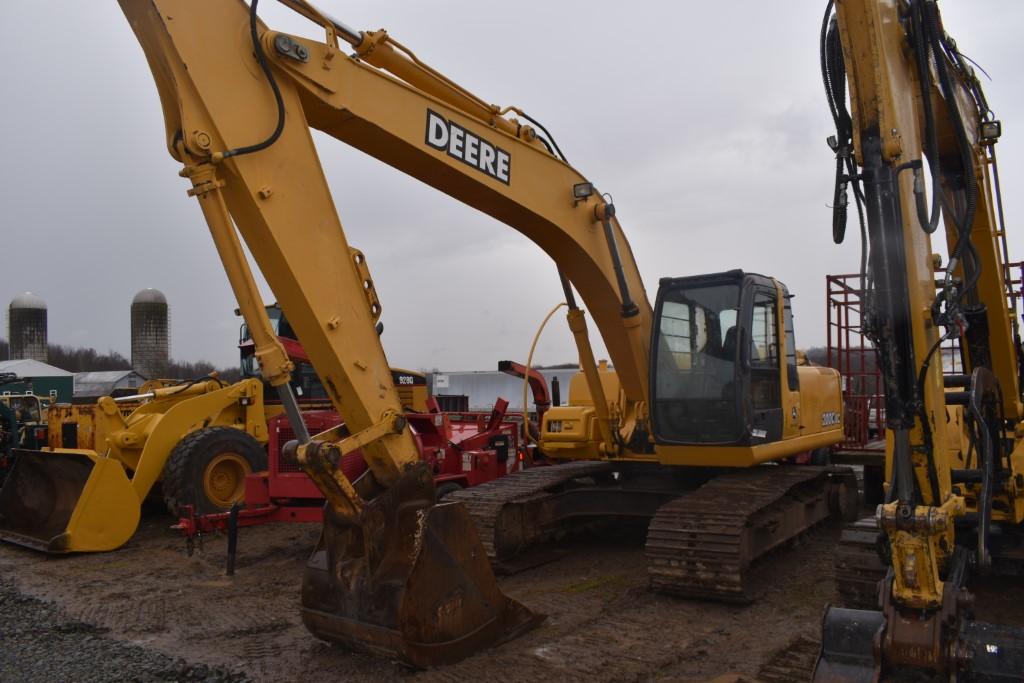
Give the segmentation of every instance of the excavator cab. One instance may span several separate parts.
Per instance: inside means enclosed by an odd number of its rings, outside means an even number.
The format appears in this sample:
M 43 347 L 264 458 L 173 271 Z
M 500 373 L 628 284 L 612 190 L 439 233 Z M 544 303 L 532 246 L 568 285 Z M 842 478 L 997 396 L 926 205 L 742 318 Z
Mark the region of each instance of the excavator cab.
M 722 273 L 663 279 L 659 287 L 652 338 L 651 390 L 653 431 L 658 444 L 681 445 L 727 445 L 750 446 L 777 441 L 783 437 L 783 411 L 780 375 L 783 370 L 778 319 L 780 285 L 770 278 L 737 270 Z M 794 362 L 791 373 L 786 362 L 787 384 L 797 379 Z

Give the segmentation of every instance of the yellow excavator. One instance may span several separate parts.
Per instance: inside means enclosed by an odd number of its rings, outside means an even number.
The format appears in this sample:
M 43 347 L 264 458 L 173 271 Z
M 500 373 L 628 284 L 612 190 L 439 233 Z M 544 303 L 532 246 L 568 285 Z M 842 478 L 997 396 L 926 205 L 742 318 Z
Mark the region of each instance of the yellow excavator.
M 545 127 L 517 108 L 490 105 L 431 68 L 385 31 L 356 31 L 302 0 L 280 0 L 321 28 L 322 40 L 271 31 L 257 19 L 257 0 L 119 0 L 143 49 L 161 97 L 168 150 L 192 185 L 255 346 L 262 375 L 279 393 L 293 425 L 302 425 L 288 382 L 293 366 L 268 321 L 238 235 L 246 244 L 302 343 L 349 433 L 298 434 L 285 450 L 323 490 L 327 501 L 323 533 L 307 566 L 302 589 L 302 620 L 316 636 L 420 666 L 448 663 L 535 626 L 543 618 L 500 592 L 489 562 L 499 549 L 524 547 L 537 538 L 524 530 L 548 531 L 578 519 L 614 515 L 654 517 L 647 543 L 655 586 L 684 595 L 749 600 L 746 571 L 752 561 L 835 512 L 856 509 L 855 482 L 850 471 L 783 462 L 824 449 L 843 437 L 839 374 L 798 362 L 789 292 L 774 279 L 741 271 L 663 280 L 652 308 L 610 199 L 570 165 Z M 316 128 L 507 224 L 538 244 L 556 262 L 583 371 L 569 405 L 546 412 L 540 446 L 562 464 L 530 470 L 461 503 L 435 504 L 432 476 L 421 462 L 375 328 L 382 311 L 363 254 L 348 246 L 309 131 Z M 608 348 L 614 371 L 595 361 L 577 291 Z M 338 467 L 343 455 L 359 448 L 370 470 L 353 482 Z
M 824 617 L 822 650 L 814 674 L 814 681 L 918 680 L 921 675 L 949 680 L 1016 681 L 1024 679 L 1024 629 L 973 620 L 971 587 L 998 573 L 1020 576 L 1024 558 L 1024 410 L 1021 381 L 1024 361 L 1014 284 L 1010 279 L 995 147 L 1002 132 L 969 61 L 946 31 L 935 0 L 837 0 L 827 4 L 820 40 L 824 83 L 838 133 L 828 140 L 836 155 L 834 239 L 842 242 L 852 189 L 864 239 L 862 273 L 866 286 L 864 330 L 877 350 L 885 390 L 886 470 L 885 499 L 872 518 L 860 521 L 842 551 L 853 557 L 837 580 L 850 583 L 879 579 L 873 609 L 829 608 Z M 943 224 L 948 261 L 944 271 L 930 241 Z M 946 358 L 945 342 L 958 341 L 959 359 Z M 943 372 L 947 364 L 964 370 Z

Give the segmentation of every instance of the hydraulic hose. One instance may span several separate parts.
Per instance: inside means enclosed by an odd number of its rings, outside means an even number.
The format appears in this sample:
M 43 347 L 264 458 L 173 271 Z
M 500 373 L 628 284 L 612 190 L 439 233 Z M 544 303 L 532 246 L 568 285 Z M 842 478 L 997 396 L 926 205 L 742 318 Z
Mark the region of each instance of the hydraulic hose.
M 868 291 L 868 238 L 863 206 L 865 199 L 856 171 L 853 155 L 853 127 L 852 118 L 846 106 L 846 69 L 836 20 L 833 14 L 834 1 L 828 0 L 820 32 L 819 45 L 821 73 L 826 96 L 836 129 L 833 150 L 836 154 L 836 173 L 833 200 L 833 239 L 837 244 L 844 242 L 848 211 L 848 204 L 846 192 L 847 182 L 852 185 L 861 238 L 860 278 L 862 291 Z
M 522 396 L 524 443 L 528 444 L 531 438 L 528 427 L 529 418 L 528 403 L 529 374 L 532 367 L 532 361 L 536 346 L 538 342 L 542 332 L 550 319 L 561 307 L 569 305 L 565 302 L 560 302 L 549 311 L 538 328 L 534 337 L 528 354 L 524 376 Z
M 960 261 L 965 250 L 974 251 L 970 243 L 970 232 L 976 210 L 978 194 L 977 180 L 973 171 L 974 163 L 963 120 L 959 113 L 949 69 L 946 47 L 938 16 L 938 10 L 934 3 L 925 3 L 923 9 L 927 38 L 930 43 L 943 96 L 947 103 L 947 109 L 959 150 L 964 189 L 965 204 L 962 216 L 958 215 L 948 206 L 944 207 L 949 211 L 958 232 L 958 239 L 950 256 L 950 261 Z M 965 266 L 965 283 L 960 293 L 961 297 L 975 287 L 980 276 L 976 267 L 969 270 Z M 973 266 L 977 263 L 975 251 L 972 255 Z
M 569 163 L 562 152 L 554 138 L 546 128 L 544 125 L 524 112 L 519 111 L 519 114 L 524 118 L 532 123 L 541 130 L 550 142 L 558 156 L 563 162 Z M 551 147 L 542 139 L 545 145 L 548 146 L 549 152 L 551 151 Z
M 226 151 L 219 155 L 221 159 L 253 153 L 267 148 L 276 142 L 283 130 L 285 121 L 285 107 L 280 90 L 267 61 L 258 33 L 257 0 L 251 0 L 250 11 L 250 36 L 257 61 L 267 80 L 273 93 L 277 108 L 278 120 L 275 128 L 268 138 L 258 143 L 246 146 L 238 147 Z
M 932 187 L 932 198 L 930 216 L 924 200 L 924 187 L 915 187 L 916 205 L 919 222 L 926 233 L 931 234 L 937 229 L 939 220 L 940 196 L 941 192 L 938 168 L 938 148 L 934 110 L 930 92 L 931 78 L 929 67 L 929 58 L 925 27 L 920 4 L 916 2 L 911 8 L 911 18 L 913 29 L 913 43 L 917 64 L 919 82 L 925 118 L 925 128 L 923 138 L 923 144 L 926 158 L 930 160 Z

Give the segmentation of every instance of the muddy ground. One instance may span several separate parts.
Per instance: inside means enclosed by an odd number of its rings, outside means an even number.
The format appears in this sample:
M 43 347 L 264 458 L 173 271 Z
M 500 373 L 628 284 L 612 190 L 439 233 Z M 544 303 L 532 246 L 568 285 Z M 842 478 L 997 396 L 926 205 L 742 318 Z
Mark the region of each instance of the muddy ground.
M 647 590 L 641 532 L 628 531 L 573 540 L 569 554 L 554 562 L 499 580 L 505 592 L 549 617 L 541 627 L 516 640 L 445 669 L 415 673 L 394 662 L 353 654 L 313 638 L 301 625 L 298 607 L 303 566 L 318 533 L 313 525 L 272 525 L 242 529 L 235 577 L 225 576 L 226 540 L 208 536 L 202 551 L 188 557 L 183 540 L 168 529 L 173 520 L 164 515 L 149 515 L 130 544 L 113 553 L 53 558 L 8 545 L 0 545 L 0 680 L 39 680 L 376 681 L 589 681 L 700 681 L 729 671 L 754 677 L 769 657 L 801 637 L 816 638 L 824 605 L 833 599 L 831 553 L 839 534 L 838 527 L 821 527 L 804 538 L 796 548 L 777 554 L 757 567 L 763 597 L 753 606 L 734 606 L 693 602 L 653 594 Z M 1000 584 L 999 590 L 981 597 L 981 607 L 994 604 L 1001 618 L 1024 627 L 1024 590 Z

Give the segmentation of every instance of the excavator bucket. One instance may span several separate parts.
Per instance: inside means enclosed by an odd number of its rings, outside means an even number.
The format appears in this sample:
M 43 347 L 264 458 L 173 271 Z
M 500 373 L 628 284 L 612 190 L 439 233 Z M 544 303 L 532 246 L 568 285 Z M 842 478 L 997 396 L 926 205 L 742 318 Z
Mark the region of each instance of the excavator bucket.
M 925 680 L 919 676 L 904 676 L 905 672 L 897 668 L 891 671 L 883 670 L 883 659 L 888 665 L 888 657 L 884 652 L 883 634 L 886 627 L 886 619 L 882 612 L 828 607 L 823 620 L 822 647 L 812 678 L 813 683 L 876 683 L 881 680 Z M 951 680 L 983 681 L 993 683 L 1020 681 L 1024 665 L 1024 628 L 964 620 L 955 632 L 944 629 L 941 635 L 949 641 L 936 651 L 945 653 L 946 659 L 943 663 Z M 927 637 L 914 642 L 913 646 L 902 650 L 903 657 L 931 651 L 936 646 L 927 638 L 935 635 L 929 628 L 921 632 Z
M 485 552 L 468 513 L 460 503 L 433 505 L 433 484 L 426 466 L 416 465 L 398 483 L 367 504 L 357 519 L 344 519 L 328 508 L 320 541 L 307 565 L 302 592 L 303 621 L 314 635 L 356 650 L 398 658 L 413 666 L 422 668 L 453 663 L 485 648 L 510 639 L 542 622 L 544 618 L 504 595 L 498 587 Z
M 828 606 L 823 618 L 822 635 L 822 648 L 811 679 L 815 683 L 878 683 L 881 671 L 881 639 L 885 624 L 885 616 L 879 611 L 840 608 Z
M 135 533 L 140 517 L 140 503 L 121 463 L 88 451 L 15 451 L 15 463 L 0 491 L 0 539 L 47 553 L 92 552 L 112 550 L 124 544 Z

